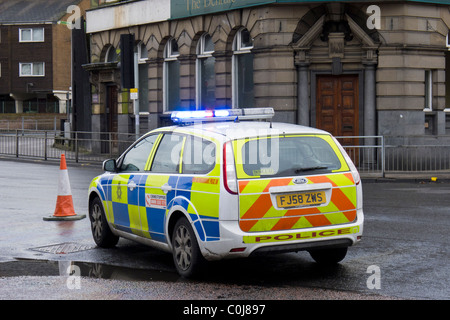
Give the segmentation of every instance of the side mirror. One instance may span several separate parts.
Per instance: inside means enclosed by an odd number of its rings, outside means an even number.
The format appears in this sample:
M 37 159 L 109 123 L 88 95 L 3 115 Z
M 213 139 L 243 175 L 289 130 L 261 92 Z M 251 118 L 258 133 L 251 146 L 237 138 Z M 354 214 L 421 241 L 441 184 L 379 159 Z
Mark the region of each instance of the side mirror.
M 110 172 L 117 172 L 117 167 L 116 160 L 114 159 L 109 159 L 104 161 L 102 166 L 103 170 L 103 171 Z

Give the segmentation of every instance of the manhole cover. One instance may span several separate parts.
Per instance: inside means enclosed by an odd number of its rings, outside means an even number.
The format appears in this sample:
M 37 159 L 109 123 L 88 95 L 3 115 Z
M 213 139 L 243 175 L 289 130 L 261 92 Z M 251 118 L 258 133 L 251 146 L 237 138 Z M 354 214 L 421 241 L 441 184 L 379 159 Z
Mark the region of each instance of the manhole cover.
M 95 248 L 95 246 L 94 245 L 90 245 L 74 243 L 61 243 L 63 244 L 58 244 L 52 245 L 33 248 L 31 248 L 31 250 L 55 254 L 64 254 L 78 252 L 87 250 Z

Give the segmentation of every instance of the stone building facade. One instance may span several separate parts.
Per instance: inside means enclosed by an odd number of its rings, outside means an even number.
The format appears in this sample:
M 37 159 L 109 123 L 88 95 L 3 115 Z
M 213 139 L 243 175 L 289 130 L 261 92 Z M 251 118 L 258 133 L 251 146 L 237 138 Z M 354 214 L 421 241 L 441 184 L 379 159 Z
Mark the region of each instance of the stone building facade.
M 273 107 L 276 112 L 275 120 L 322 128 L 338 136 L 411 135 L 425 136 L 450 134 L 449 52 L 450 5 L 447 0 L 401 1 L 378 0 L 368 1 L 323 1 L 185 0 L 157 1 L 151 0 L 121 2 L 87 11 L 87 31 L 90 36 L 91 62 L 84 67 L 89 70 L 92 89 L 92 131 L 134 132 L 136 124 L 141 131 L 169 124 L 170 111 L 177 110 L 233 107 Z M 130 100 L 130 90 L 121 87 L 120 56 L 120 34 L 134 34 L 137 55 L 135 87 L 139 89 L 139 100 Z

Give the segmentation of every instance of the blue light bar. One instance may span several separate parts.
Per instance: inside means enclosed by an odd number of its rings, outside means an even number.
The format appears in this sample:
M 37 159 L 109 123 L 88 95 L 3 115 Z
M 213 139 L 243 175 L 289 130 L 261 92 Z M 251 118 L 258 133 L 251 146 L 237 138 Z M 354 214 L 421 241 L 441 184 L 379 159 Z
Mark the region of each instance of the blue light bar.
M 230 121 L 249 120 L 270 119 L 274 116 L 274 112 L 273 108 L 248 108 L 244 109 L 229 109 L 207 110 L 181 111 L 176 111 L 172 112 L 171 117 L 172 121 L 176 124 L 183 124 L 197 122 L 220 121 Z

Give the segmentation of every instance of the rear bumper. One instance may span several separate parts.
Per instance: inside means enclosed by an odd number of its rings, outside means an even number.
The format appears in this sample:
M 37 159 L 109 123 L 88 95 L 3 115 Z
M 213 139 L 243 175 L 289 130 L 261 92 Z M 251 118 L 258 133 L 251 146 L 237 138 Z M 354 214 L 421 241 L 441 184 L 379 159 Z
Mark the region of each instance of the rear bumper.
M 349 239 L 335 239 L 333 240 L 325 240 L 309 242 L 290 244 L 266 246 L 255 249 L 249 256 L 254 256 L 272 254 L 291 252 L 295 252 L 300 251 L 314 249 L 339 248 L 353 246 L 353 242 Z
M 363 231 L 364 216 L 362 210 L 358 210 L 356 221 L 352 223 L 323 227 L 299 229 L 269 232 L 252 233 L 244 232 L 240 229 L 238 221 L 220 221 L 220 240 L 199 243 L 203 254 L 207 260 L 217 260 L 227 258 L 247 257 L 253 255 L 271 254 L 324 248 L 343 247 L 351 246 L 360 241 Z

